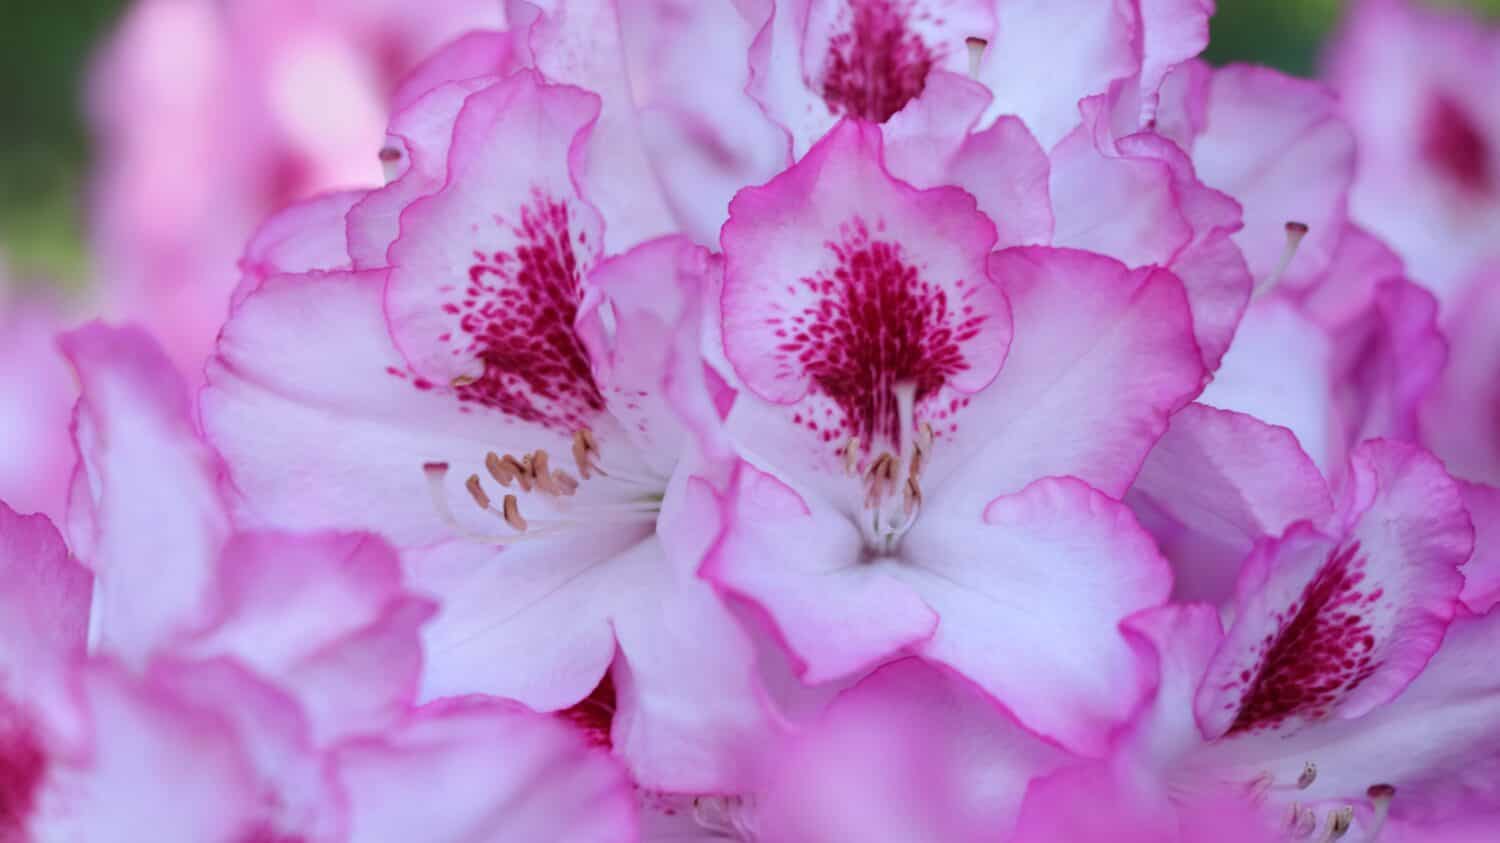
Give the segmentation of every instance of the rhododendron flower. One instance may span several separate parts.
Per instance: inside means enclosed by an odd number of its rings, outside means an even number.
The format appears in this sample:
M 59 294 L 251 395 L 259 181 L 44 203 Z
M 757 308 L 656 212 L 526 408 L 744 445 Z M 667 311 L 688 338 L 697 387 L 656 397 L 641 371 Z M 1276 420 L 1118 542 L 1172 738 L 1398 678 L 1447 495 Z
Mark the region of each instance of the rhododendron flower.
M 1340 93 L 1343 113 L 1351 124 L 1360 146 L 1360 165 L 1349 202 L 1353 217 L 1398 249 L 1416 279 L 1430 286 L 1446 306 L 1454 304 L 1470 274 L 1488 259 L 1499 257 L 1494 235 L 1500 218 L 1500 106 L 1491 95 L 1492 81 L 1500 70 L 1500 31 L 1461 11 L 1429 9 L 1406 0 L 1362 0 L 1351 4 L 1348 18 L 1330 46 L 1325 77 Z
M 1451 775 L 1456 769 L 1487 769 L 1495 757 L 1495 690 L 1473 661 L 1492 638 L 1495 614 L 1475 615 L 1461 603 L 1463 567 L 1475 549 L 1475 535 L 1457 486 L 1434 459 L 1411 446 L 1376 440 L 1357 447 L 1331 518 L 1294 523 L 1282 535 L 1259 540 L 1244 563 L 1225 612 L 1227 629 L 1212 606 L 1176 606 L 1154 611 L 1130 622 L 1159 653 L 1162 681 L 1154 707 L 1145 714 L 1131 740 L 1151 775 L 1160 776 L 1169 793 L 1192 793 L 1206 786 L 1243 785 L 1283 815 L 1294 830 L 1359 828 L 1373 838 L 1388 811 L 1414 818 L 1435 818 L 1467 806 L 1494 804 L 1494 785 Z
M 741 739 L 762 715 L 752 684 L 749 645 L 693 569 L 718 530 L 711 489 L 690 476 L 714 477 L 716 412 L 698 348 L 699 295 L 718 265 L 683 237 L 657 239 L 610 259 L 600 255 L 608 222 L 574 186 L 587 184 L 577 167 L 593 147 L 599 100 L 578 88 L 548 84 L 530 70 L 497 82 L 491 79 L 461 101 L 445 150 L 447 183 L 405 207 L 386 269 L 272 277 L 246 296 L 227 327 L 203 402 L 205 422 L 231 463 L 231 476 L 253 519 L 283 526 L 379 529 L 404 549 L 413 583 L 444 602 L 441 614 L 426 630 L 425 697 L 480 691 L 511 697 L 541 709 L 567 708 L 591 694 L 614 662 L 620 708 L 615 743 L 653 786 L 702 790 L 732 784 L 734 757 L 722 749 Z M 375 192 L 349 214 L 351 242 L 388 229 L 383 218 L 359 214 L 386 196 Z M 341 313 L 338 331 L 307 331 L 303 319 Z M 433 152 L 414 145 L 409 177 Z M 524 170 L 513 163 L 522 151 L 532 157 Z M 386 189 L 399 195 L 409 187 L 400 179 Z
M 136 2 L 94 63 L 88 104 L 100 158 L 91 188 L 91 238 L 104 308 L 142 323 L 158 335 L 180 369 L 196 379 L 222 321 L 244 240 L 263 218 L 290 201 L 321 190 L 379 184 L 381 169 L 377 158 L 389 94 L 405 72 L 437 45 L 471 27 L 501 24 L 500 4 L 483 0 L 441 0 L 418 8 L 391 0 L 306 3 L 291 0 L 215 3 L 145 0 Z
M 1147 680 L 1114 627 L 1124 616 L 1163 600 L 1169 584 L 1159 556 L 1125 510 L 1105 495 L 1122 493 L 1171 412 L 1198 387 L 1202 372 L 1180 283 L 1165 271 L 1131 271 L 1106 257 L 1062 250 L 1016 249 L 991 254 L 995 230 L 968 195 L 948 187 L 919 191 L 891 178 L 883 167 L 879 129 L 845 121 L 776 181 L 736 196 L 724 234 L 723 338 L 725 355 L 744 385 L 726 423 L 749 457 L 731 497 L 728 533 L 704 565 L 705 575 L 766 611 L 806 682 L 837 680 L 909 649 L 950 665 L 1005 701 L 1027 725 L 1077 748 L 1098 750 L 1110 725 L 1124 719 Z M 1006 641 L 1004 658 L 991 648 Z

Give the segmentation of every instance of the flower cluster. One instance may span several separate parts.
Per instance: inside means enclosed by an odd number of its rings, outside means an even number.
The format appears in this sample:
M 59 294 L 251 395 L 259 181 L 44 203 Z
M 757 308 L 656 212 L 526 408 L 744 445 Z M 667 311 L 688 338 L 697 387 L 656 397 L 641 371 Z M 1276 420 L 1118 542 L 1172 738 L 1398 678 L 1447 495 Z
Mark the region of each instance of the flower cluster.
M 45 304 L 13 309 L 1 351 L 16 368 L 13 468 L 0 470 L 0 840 L 159 843 L 1050 841 L 1484 841 L 1500 833 L 1500 478 L 1500 183 L 1500 32 L 1395 0 L 1357 2 L 1319 82 L 1202 61 L 1213 0 L 554 0 L 196 4 L 143 0 L 109 49 L 91 93 L 105 152 L 95 194 L 101 306 L 145 327 L 91 323 L 53 340 Z M 190 70 L 163 66 L 164 43 L 186 48 Z

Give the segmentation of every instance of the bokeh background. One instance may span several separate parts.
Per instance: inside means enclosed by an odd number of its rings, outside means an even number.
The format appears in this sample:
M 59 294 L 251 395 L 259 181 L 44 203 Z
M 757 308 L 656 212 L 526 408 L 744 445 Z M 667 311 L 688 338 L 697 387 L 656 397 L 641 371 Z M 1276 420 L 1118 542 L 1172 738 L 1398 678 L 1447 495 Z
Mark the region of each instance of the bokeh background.
M 0 252 L 6 255 L 16 276 L 39 283 L 68 286 L 87 276 L 87 259 L 82 245 L 83 203 L 81 194 L 89 153 L 81 96 L 91 53 L 98 40 L 109 32 L 128 0 L 72 0 L 44 6 L 32 0 L 4 0 L 4 27 L 0 34 L 0 117 L 5 128 L 0 137 Z M 1315 74 L 1319 47 L 1339 18 L 1342 0 L 1220 0 L 1207 57 L 1214 62 L 1255 61 L 1301 75 Z M 1432 0 L 1437 4 L 1470 6 L 1490 15 L 1500 15 L 1500 0 Z

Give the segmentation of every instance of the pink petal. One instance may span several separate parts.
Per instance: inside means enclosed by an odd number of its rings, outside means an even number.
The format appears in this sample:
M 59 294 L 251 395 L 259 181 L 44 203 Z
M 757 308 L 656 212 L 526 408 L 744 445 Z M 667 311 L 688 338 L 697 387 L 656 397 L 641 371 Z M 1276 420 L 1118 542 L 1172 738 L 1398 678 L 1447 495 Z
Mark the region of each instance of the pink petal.
M 731 198 L 743 185 L 764 183 L 789 164 L 790 148 L 784 133 L 745 91 L 750 79 L 748 48 L 764 21 L 749 4 L 695 2 L 690 0 L 640 0 L 618 6 L 623 37 L 631 62 L 628 73 L 640 108 L 642 139 L 668 203 L 683 232 L 701 244 L 715 246 Z
M 60 839 L 126 843 L 138 840 L 141 829 L 150 829 L 154 839 L 169 843 L 199 843 L 212 840 L 237 840 L 260 825 L 262 818 L 261 795 L 253 766 L 230 723 L 214 711 L 192 705 L 172 694 L 159 680 L 131 678 L 123 669 L 106 662 L 89 665 L 83 676 L 83 692 L 92 720 L 95 737 L 92 752 L 83 764 L 61 773 L 74 797 L 45 828 Z
M 264 222 L 252 237 L 240 262 L 241 278 L 231 297 L 231 308 L 235 307 L 268 278 L 280 274 L 347 269 L 350 265 L 344 221 L 349 210 L 369 194 L 365 191 L 345 191 L 320 195 L 284 208 Z
M 92 576 L 71 557 L 58 532 L 43 514 L 20 516 L 0 501 L 0 580 L 6 584 L 0 598 L 0 708 L 9 708 L 7 698 L 58 716 L 62 730 L 72 725 L 64 721 L 67 705 L 65 682 L 69 667 L 84 656 L 88 628 Z
M 976 196 L 980 210 L 995 223 L 998 233 L 997 248 L 1027 245 L 1045 245 L 1052 241 L 1054 221 L 1049 192 L 1050 163 L 1045 153 L 1020 119 L 1003 115 L 986 130 L 968 135 L 949 168 L 949 179 Z
M 1013 825 L 1028 783 L 1069 761 L 1067 754 L 1035 736 L 975 686 L 912 658 L 886 665 L 841 695 L 811 727 L 790 741 L 776 759 L 767 791 L 756 800 L 756 828 L 768 839 L 809 843 L 836 839 L 980 841 L 996 839 Z
M 598 208 L 604 220 L 602 243 L 608 252 L 619 252 L 675 230 L 674 218 L 657 184 L 642 138 L 642 131 L 627 67 L 619 13 L 615 3 L 581 4 L 544 0 L 535 4 L 543 13 L 528 29 L 529 45 L 536 68 L 550 80 L 577 86 L 597 94 L 600 104 L 585 149 L 580 149 L 572 166 L 584 198 Z M 527 169 L 546 169 L 546 165 L 532 163 Z M 564 194 L 554 187 L 548 191 L 559 198 Z
M 1209 20 L 1215 11 L 1216 0 L 1141 0 L 1140 7 L 1143 59 L 1139 84 L 1144 99 L 1152 99 L 1168 72 L 1176 66 L 1197 56 L 1209 43 Z M 1154 109 L 1148 109 L 1144 116 L 1153 116 Z
M 940 617 L 935 635 L 919 647 L 923 655 L 948 664 L 1006 704 L 1026 725 L 1082 753 L 1099 753 L 1106 747 L 1111 729 L 1128 719 L 1150 688 L 1150 677 L 1117 627 L 1127 616 L 1165 601 L 1171 589 L 1171 572 L 1149 537 L 1123 506 L 1075 479 L 1054 478 L 1037 481 L 1017 494 L 997 498 L 985 510 L 983 526 L 927 508 L 904 541 L 913 564 L 893 567 L 894 576 L 909 584 Z
M 470 841 L 548 840 L 608 843 L 634 840 L 635 809 L 630 783 L 621 769 L 560 720 L 539 715 L 507 702 L 471 697 L 431 704 L 418 711 L 407 723 L 382 735 L 346 744 L 335 756 L 349 799 L 351 843 L 402 843 L 418 839 L 435 843 Z M 419 798 L 412 790 L 412 782 L 421 782 L 426 795 Z
M 1349 528 L 1343 535 L 1326 536 L 1306 525 L 1294 526 L 1281 540 L 1260 545 L 1246 563 L 1237 587 L 1235 618 L 1199 692 L 1195 708 L 1206 737 L 1292 731 L 1328 718 L 1357 718 L 1400 694 L 1432 657 L 1455 610 L 1463 580 L 1457 569 L 1473 551 L 1473 531 L 1454 483 L 1433 458 L 1412 447 L 1376 440 L 1361 446 L 1351 457 L 1351 478 L 1342 505 Z
M 1450 345 L 1449 362 L 1421 415 L 1423 439 L 1457 476 L 1488 483 L 1500 483 L 1500 408 L 1500 339 L 1492 327 L 1500 317 L 1500 264 L 1478 273 L 1452 309 L 1445 313 L 1443 328 Z
M 448 43 L 425 59 L 405 77 L 391 99 L 391 110 L 397 115 L 411 106 L 432 90 L 451 82 L 488 76 L 503 77 L 520 68 L 521 57 L 512 32 L 476 30 L 468 32 Z
M 1191 320 L 1180 283 L 1165 271 L 1130 271 L 1104 256 L 1066 250 L 1023 247 L 992 254 L 989 272 L 1003 287 L 1014 308 L 1016 340 L 997 380 L 953 416 L 958 427 L 949 441 L 939 443 L 923 487 L 930 490 L 928 508 L 948 512 L 980 512 L 995 496 L 1017 491 L 1039 477 L 1070 474 L 1111 495 L 1123 494 L 1154 442 L 1165 429 L 1169 413 L 1184 403 L 1201 382 L 1202 368 L 1191 334 Z
M 955 183 L 949 174 L 954 157 L 966 142 L 975 124 L 990 101 L 989 93 L 982 85 L 967 77 L 956 73 L 935 70 L 928 75 L 922 93 L 888 120 L 883 128 L 885 160 L 892 173 L 915 186 L 926 188 Z
M 1240 564 L 1259 538 L 1279 535 L 1298 520 L 1328 525 L 1334 510 L 1325 480 L 1289 430 L 1264 423 L 1251 416 L 1193 403 L 1172 417 L 1171 426 L 1149 455 L 1136 481 L 1124 499 L 1157 540 L 1175 568 L 1175 598 L 1219 604 L 1229 600 Z
M 1088 96 L 1108 91 L 1111 82 L 1134 75 L 1140 68 L 1141 25 L 1135 4 L 1108 0 L 1010 0 L 999 5 L 996 35 L 988 45 L 977 77 L 996 97 L 985 118 L 1006 114 L 1018 115 L 1046 149 L 1051 148 L 1079 123 L 1078 102 Z
M 1257 283 L 1270 279 L 1285 249 L 1285 223 L 1299 221 L 1310 228 L 1287 272 L 1286 282 L 1299 285 L 1328 267 L 1343 227 L 1347 194 L 1354 167 L 1353 137 L 1338 115 L 1336 99 L 1322 86 L 1257 67 L 1233 66 L 1215 71 L 1210 84 L 1204 128 L 1189 148 L 1200 177 L 1207 184 L 1234 197 L 1244 208 L 1244 229 L 1235 236 Z
M 214 561 L 227 536 L 228 520 L 218 487 L 221 469 L 218 458 L 198 437 L 191 420 L 191 409 L 185 384 L 155 342 L 137 328 L 111 328 L 95 322 L 62 337 L 61 346 L 82 384 L 82 396 L 76 409 L 74 433 L 87 482 L 89 519 L 82 527 L 81 558 L 95 573 L 94 624 L 100 645 L 134 663 L 201 618 Z
M 212 621 L 181 649 L 196 658 L 230 655 L 294 694 L 306 709 L 316 739 L 321 745 L 344 735 L 377 730 L 404 713 L 414 696 L 421 659 L 417 627 L 433 613 L 433 605 L 402 592 L 400 567 L 393 551 L 379 539 L 368 535 L 327 533 L 300 536 L 272 533 L 247 533 L 232 537 L 219 562 Z
M 1256 302 L 1247 312 L 1212 382 L 1204 390 L 1199 400 L 1213 407 L 1244 413 L 1291 430 L 1302 448 L 1327 477 L 1338 471 L 1347 443 L 1330 396 L 1334 390 L 1336 344 L 1330 334 L 1284 298 L 1276 297 Z
M 810 683 L 829 681 L 865 669 L 932 636 L 938 617 L 910 588 L 894 576 L 895 560 L 862 561 L 864 540 L 856 527 L 843 515 L 815 498 L 805 499 L 771 475 L 742 464 L 729 499 L 729 528 L 703 564 L 702 575 L 765 613 L 792 658 L 798 676 Z
M 1082 124 L 1051 149 L 1051 197 L 1056 218 L 1055 245 L 1095 251 L 1110 255 L 1131 266 L 1150 264 L 1165 265 L 1193 239 L 1193 229 L 1182 213 L 1171 166 L 1149 157 L 1127 157 L 1097 146 L 1089 126 Z

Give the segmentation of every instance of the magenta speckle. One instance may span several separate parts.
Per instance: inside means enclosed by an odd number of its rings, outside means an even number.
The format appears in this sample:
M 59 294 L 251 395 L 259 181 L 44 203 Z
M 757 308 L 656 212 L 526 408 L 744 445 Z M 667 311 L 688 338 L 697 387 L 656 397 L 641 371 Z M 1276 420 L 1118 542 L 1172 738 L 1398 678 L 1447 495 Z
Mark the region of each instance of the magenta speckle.
M 867 227 L 857 220 L 843 227 L 842 241 L 827 244 L 838 260 L 837 267 L 799 282 L 818 297 L 815 304 L 790 317 L 771 317 L 772 324 L 785 324 L 787 336 L 776 348 L 790 369 L 806 371 L 819 390 L 839 407 L 842 416 L 822 425 L 824 442 L 858 435 L 868 445 L 883 437 L 892 442 L 899 440 L 897 404 L 893 388 L 900 383 L 913 383 L 918 403 L 938 392 L 950 377 L 970 367 L 960 347 L 978 333 L 985 316 L 960 317 L 950 307 L 945 289 L 923 278 L 918 268 L 907 262 L 899 244 L 871 239 Z M 806 419 L 810 429 L 818 430 L 812 419 Z
M 898 0 L 851 0 L 851 16 L 848 29 L 831 38 L 822 76 L 822 95 L 831 112 L 883 123 L 921 93 L 937 57 L 909 27 L 909 10 L 902 8 Z
M 1364 682 L 1380 666 L 1373 654 L 1375 643 L 1368 620 L 1357 612 L 1371 605 L 1359 589 L 1364 561 L 1358 554 L 1361 546 L 1357 542 L 1335 551 L 1293 604 L 1278 614 L 1279 630 L 1260 641 L 1257 668 L 1240 673 L 1240 683 L 1249 684 L 1228 734 L 1273 729 L 1292 716 L 1325 717 L 1337 701 Z

